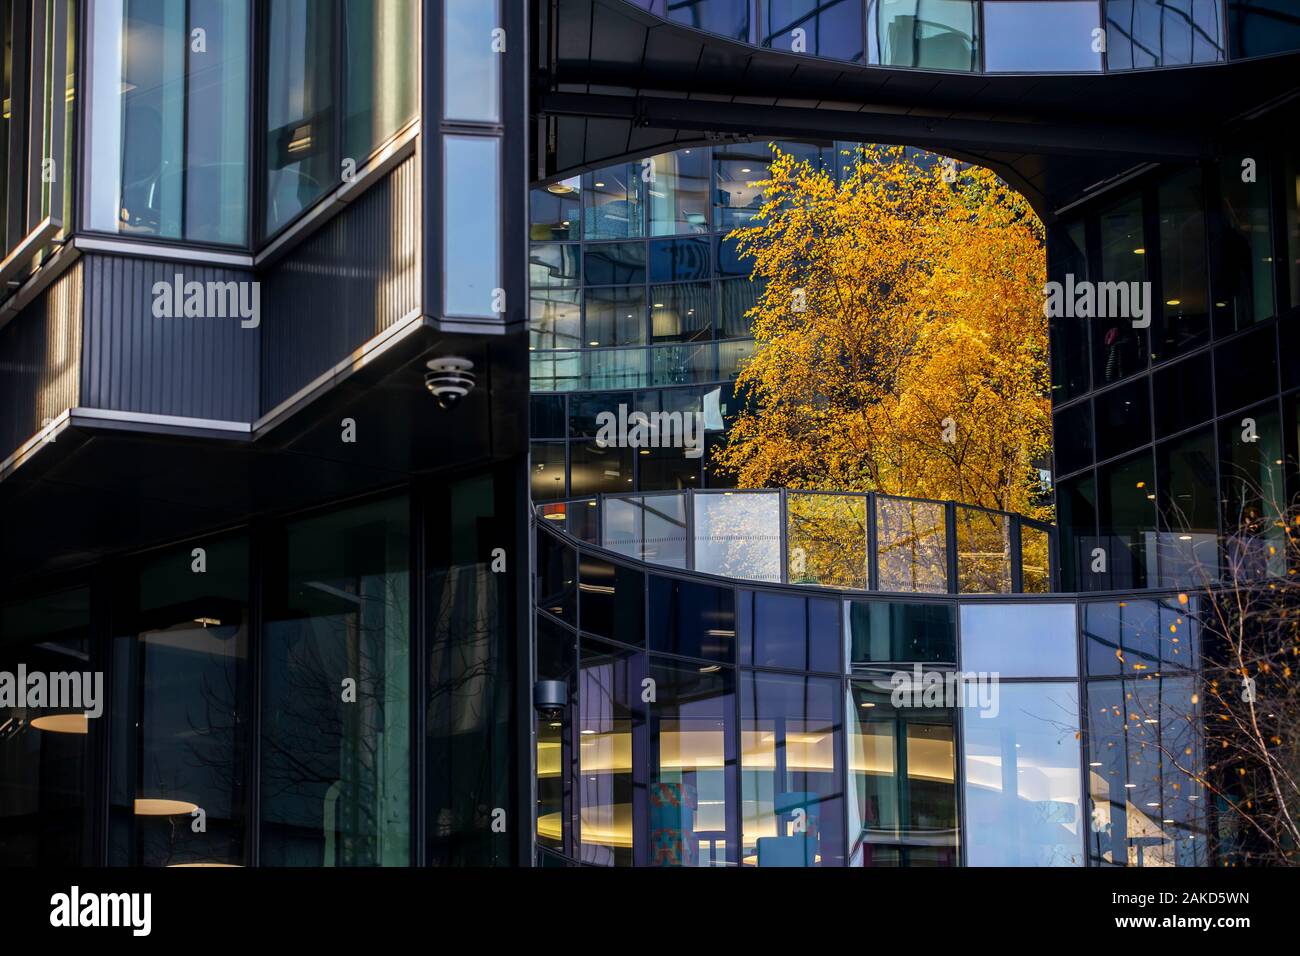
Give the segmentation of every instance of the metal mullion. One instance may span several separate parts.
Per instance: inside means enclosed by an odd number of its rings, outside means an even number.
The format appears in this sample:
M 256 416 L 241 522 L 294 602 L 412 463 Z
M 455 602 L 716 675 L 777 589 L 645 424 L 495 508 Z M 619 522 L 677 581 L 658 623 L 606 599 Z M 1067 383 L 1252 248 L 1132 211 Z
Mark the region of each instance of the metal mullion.
M 25 206 L 23 198 L 16 199 L 13 192 L 15 185 L 20 187 L 25 181 L 25 132 L 27 124 L 29 88 L 23 78 L 27 76 L 30 51 L 30 40 L 28 28 L 28 14 L 31 8 L 30 3 L 14 2 L 10 6 L 12 13 L 12 52 L 10 102 L 10 135 L 8 147 L 8 181 L 10 185 L 6 223 L 5 252 L 17 244 L 25 233 Z
M 41 204 L 44 138 L 46 69 L 45 52 L 48 43 L 49 27 L 46 5 L 47 0 L 35 0 L 31 4 L 32 16 L 30 27 L 30 57 L 27 95 L 28 111 L 26 126 L 28 160 L 25 179 L 27 212 L 27 227 L 32 228 L 44 218 Z

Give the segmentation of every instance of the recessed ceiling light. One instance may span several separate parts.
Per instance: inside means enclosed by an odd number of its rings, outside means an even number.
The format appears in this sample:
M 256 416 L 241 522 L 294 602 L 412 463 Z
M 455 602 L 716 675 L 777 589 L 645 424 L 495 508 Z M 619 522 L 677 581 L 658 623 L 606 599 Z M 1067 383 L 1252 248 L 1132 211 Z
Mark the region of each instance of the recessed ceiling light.
M 1133 250 L 1134 254 L 1139 255 L 1144 255 L 1146 251 L 1145 248 L 1140 247 Z

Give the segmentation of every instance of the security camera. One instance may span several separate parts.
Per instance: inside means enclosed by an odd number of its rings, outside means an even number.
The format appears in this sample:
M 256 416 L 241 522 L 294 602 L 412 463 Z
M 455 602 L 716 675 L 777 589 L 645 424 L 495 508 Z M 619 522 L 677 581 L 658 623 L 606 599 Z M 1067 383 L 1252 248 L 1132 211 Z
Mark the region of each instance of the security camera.
M 563 714 L 567 701 L 567 686 L 564 681 L 546 680 L 541 680 L 534 683 L 533 696 L 534 707 L 543 719 L 552 720 L 562 719 Z
M 472 370 L 475 363 L 465 358 L 449 357 L 429 361 L 426 367 L 430 370 L 425 374 L 425 386 L 434 397 L 442 409 L 447 410 L 457 405 L 475 386 L 476 380 Z

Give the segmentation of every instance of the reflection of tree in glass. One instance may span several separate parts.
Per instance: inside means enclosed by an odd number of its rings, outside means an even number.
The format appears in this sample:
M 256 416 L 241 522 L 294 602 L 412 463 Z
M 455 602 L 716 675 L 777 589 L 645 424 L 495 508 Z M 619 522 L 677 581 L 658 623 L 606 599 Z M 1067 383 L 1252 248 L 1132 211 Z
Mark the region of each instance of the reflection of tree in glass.
M 868 583 L 866 561 L 867 531 L 867 499 L 861 495 L 805 494 L 790 493 L 787 498 L 789 569 L 789 582 L 852 589 L 866 589 Z

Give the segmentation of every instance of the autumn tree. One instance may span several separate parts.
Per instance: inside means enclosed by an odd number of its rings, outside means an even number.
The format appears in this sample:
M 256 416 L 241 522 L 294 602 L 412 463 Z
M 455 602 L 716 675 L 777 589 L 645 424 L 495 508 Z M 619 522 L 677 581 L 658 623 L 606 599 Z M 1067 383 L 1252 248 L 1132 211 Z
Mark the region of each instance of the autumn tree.
M 766 288 L 750 313 L 756 352 L 739 377 L 738 387 L 748 398 L 717 461 L 741 486 L 858 491 L 953 500 L 1045 518 L 1037 467 L 1050 448 L 1048 345 L 1042 298 L 1046 270 L 1042 226 L 1024 199 L 987 170 L 920 162 L 898 147 L 868 147 L 844 156 L 841 180 L 777 150 L 756 224 L 734 231 L 739 253 Z

